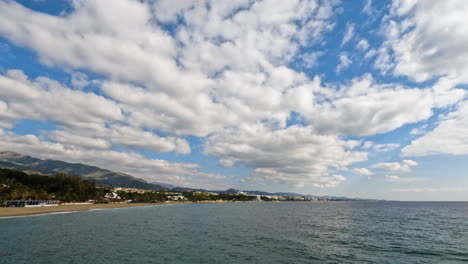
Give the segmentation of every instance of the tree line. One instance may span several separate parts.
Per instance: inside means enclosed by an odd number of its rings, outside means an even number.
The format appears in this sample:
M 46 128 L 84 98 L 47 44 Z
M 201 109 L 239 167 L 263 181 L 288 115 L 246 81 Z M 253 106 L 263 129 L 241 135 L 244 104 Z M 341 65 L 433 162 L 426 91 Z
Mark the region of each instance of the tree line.
M 90 200 L 100 200 L 109 190 L 105 188 L 99 188 L 95 186 L 95 181 L 84 179 L 77 175 L 68 175 L 64 173 L 59 173 L 54 177 L 35 174 L 30 174 L 20 171 L 5 169 L 0 169 L 0 202 L 7 200 L 59 200 L 63 202 L 84 202 Z
M 191 202 L 223 200 L 228 201 L 249 201 L 256 200 L 256 196 L 241 195 L 235 194 L 221 194 L 215 195 L 207 193 L 194 192 L 188 191 L 180 193 L 174 193 L 164 190 L 143 192 L 145 193 L 117 191 L 118 198 L 105 198 L 107 194 L 112 192 L 112 189 L 106 187 L 96 186 L 94 181 L 89 179 L 84 179 L 77 175 L 68 175 L 64 173 L 59 173 L 54 176 L 48 176 L 36 174 L 30 174 L 20 171 L 8 169 L 0 169 L 0 204 L 7 200 L 59 200 L 62 202 L 85 202 L 91 200 L 98 202 L 117 202 L 121 201 L 142 202 L 164 202 L 170 200 L 173 195 L 182 195 L 186 200 Z M 260 198 L 265 201 L 269 200 L 266 196 Z

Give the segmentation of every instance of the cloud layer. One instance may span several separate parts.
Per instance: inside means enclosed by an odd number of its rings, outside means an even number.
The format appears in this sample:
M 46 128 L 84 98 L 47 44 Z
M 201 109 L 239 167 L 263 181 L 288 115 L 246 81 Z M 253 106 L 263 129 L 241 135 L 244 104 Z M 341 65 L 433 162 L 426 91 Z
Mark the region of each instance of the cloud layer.
M 383 155 L 401 148 L 403 156 L 421 156 L 435 154 L 468 154 L 468 141 L 462 135 L 468 127 L 466 92 L 461 86 L 468 81 L 466 14 L 468 7 L 465 1 L 394 1 L 381 22 L 379 36 L 384 38 L 378 45 L 360 35 L 358 23 L 347 21 L 337 39 L 336 65 L 329 66 L 333 75 L 348 76 L 333 82 L 321 73 L 320 58 L 327 55 L 327 48 L 333 45 L 325 37 L 336 28 L 342 8 L 338 1 L 301 0 L 285 1 L 272 0 L 256 1 L 138 1 L 126 0 L 104 1 L 71 0 L 71 10 L 56 16 L 32 10 L 12 1 L 0 1 L 0 35 L 15 45 L 34 51 L 43 66 L 64 70 L 69 76 L 69 83 L 60 82 L 48 75 L 33 77 L 18 69 L 6 69 L 0 73 L 0 108 L 1 148 L 38 156 L 84 162 L 133 174 L 145 179 L 192 186 L 211 184 L 207 179 L 216 179 L 217 186 L 224 186 L 222 174 L 204 172 L 198 164 L 170 162 L 146 157 L 141 152 L 215 156 L 223 167 L 247 167 L 250 171 L 250 180 L 279 183 L 294 186 L 333 187 L 346 180 L 344 176 L 350 165 L 367 161 L 374 152 Z M 371 143 L 367 137 L 385 134 L 411 124 L 427 122 L 434 114 L 447 109 L 457 110 L 441 117 L 435 129 L 404 146 L 401 142 Z M 38 120 L 54 122 L 55 128 L 29 135 L 19 135 L 11 131 L 20 120 Z M 371 167 L 381 171 L 409 172 L 417 163 L 408 159 L 399 162 L 382 162 Z M 363 62 L 369 62 L 379 72 L 344 75 Z M 189 137 L 202 141 L 201 153 L 190 145 Z M 362 175 L 373 175 L 373 171 L 356 167 L 351 172 Z M 369 0 L 361 13 L 371 15 L 372 6 Z M 412 82 L 401 81 L 401 76 Z M 362 54 L 362 60 L 353 53 Z M 439 19 L 430 18 L 436 13 Z

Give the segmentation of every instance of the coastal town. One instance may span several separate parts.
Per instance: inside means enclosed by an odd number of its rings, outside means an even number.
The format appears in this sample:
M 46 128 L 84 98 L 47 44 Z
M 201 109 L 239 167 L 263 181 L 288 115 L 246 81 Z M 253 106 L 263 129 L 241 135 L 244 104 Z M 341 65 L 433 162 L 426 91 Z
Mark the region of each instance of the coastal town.
M 179 203 L 212 203 L 235 202 L 281 202 L 292 201 L 296 202 L 329 201 L 339 199 L 299 195 L 291 193 L 282 195 L 256 191 L 244 191 L 233 189 L 222 191 L 194 190 L 187 188 L 168 188 L 150 189 L 130 187 L 114 187 L 96 184 L 93 180 L 84 179 L 77 175 L 68 175 L 64 173 L 60 173 L 52 177 L 36 174 L 29 174 L 21 171 L 6 169 L 0 169 L 0 207 L 17 208 L 46 208 L 56 207 L 55 211 L 65 211 L 71 208 L 70 206 L 81 206 L 77 210 L 83 210 L 103 207 L 107 208 L 128 207 L 144 205 Z
M 106 197 L 110 201 L 120 201 L 124 200 L 128 202 L 132 202 L 132 199 L 124 199 L 133 195 L 131 194 L 152 194 L 161 197 L 161 201 L 169 202 L 186 201 L 191 201 L 195 202 L 200 201 L 258 201 L 256 202 L 265 201 L 324 201 L 333 200 L 330 198 L 320 198 L 308 196 L 296 196 L 274 195 L 262 195 L 249 193 L 248 191 L 238 191 L 234 193 L 207 191 L 196 191 L 188 190 L 183 192 L 163 191 L 159 191 L 131 188 L 126 188 L 118 187 L 110 190 Z
M 162 190 L 160 191 L 133 188 L 116 187 L 107 190 L 106 194 L 100 199 L 90 199 L 86 201 L 73 201 L 63 202 L 59 200 L 35 200 L 31 199 L 15 200 L 4 200 L 0 207 L 39 207 L 64 205 L 97 204 L 111 204 L 134 203 L 162 203 L 195 202 L 193 203 L 202 202 L 267 202 L 302 201 L 330 201 L 331 199 L 310 197 L 306 196 L 292 196 L 270 195 L 261 195 L 251 194 L 241 191 L 233 194 L 213 192 L 187 191 L 183 192 L 174 192 Z

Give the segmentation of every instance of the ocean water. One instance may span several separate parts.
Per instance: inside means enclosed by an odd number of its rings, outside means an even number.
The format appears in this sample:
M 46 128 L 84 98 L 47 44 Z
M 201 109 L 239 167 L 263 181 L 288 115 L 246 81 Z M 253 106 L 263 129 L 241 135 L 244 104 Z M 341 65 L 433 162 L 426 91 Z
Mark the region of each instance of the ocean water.
M 457 202 L 285 202 L 277 203 L 182 204 L 81 212 L 76 213 L 0 219 L 0 263 L 113 263 L 289 263 L 468 263 L 468 203 Z

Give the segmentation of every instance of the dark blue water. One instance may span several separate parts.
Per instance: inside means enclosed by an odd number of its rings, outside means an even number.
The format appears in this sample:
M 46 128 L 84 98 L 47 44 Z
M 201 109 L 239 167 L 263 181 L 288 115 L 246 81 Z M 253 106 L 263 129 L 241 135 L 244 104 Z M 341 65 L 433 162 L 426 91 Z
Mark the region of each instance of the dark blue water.
M 0 219 L 0 263 L 210 263 L 412 263 L 468 263 L 468 203 L 357 202 L 292 202 L 284 203 L 185 204 L 82 212 L 68 214 Z

